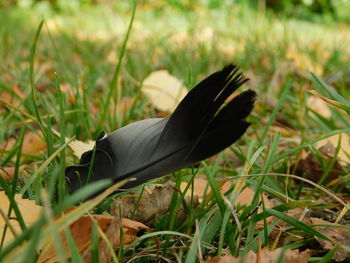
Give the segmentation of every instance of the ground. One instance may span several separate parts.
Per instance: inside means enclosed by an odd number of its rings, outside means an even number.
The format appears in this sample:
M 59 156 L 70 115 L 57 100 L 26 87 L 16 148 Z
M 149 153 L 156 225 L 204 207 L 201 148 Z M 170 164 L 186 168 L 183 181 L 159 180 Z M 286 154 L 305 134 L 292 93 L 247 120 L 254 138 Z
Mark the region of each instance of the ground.
M 220 6 L 182 1 L 147 1 L 138 3 L 135 11 L 132 4 L 101 3 L 71 4 L 65 1 L 53 7 L 44 0 L 28 8 L 23 4 L 0 8 L 0 99 L 1 185 L 0 200 L 0 233 L 2 237 L 0 257 L 16 262 L 25 259 L 53 262 L 71 257 L 73 262 L 84 259 L 92 262 L 125 261 L 142 262 L 156 260 L 187 262 L 222 260 L 224 255 L 241 256 L 247 254 L 255 262 L 256 258 L 277 260 L 281 251 L 285 251 L 285 258 L 294 257 L 294 262 L 315 262 L 342 261 L 348 259 L 350 250 L 347 205 L 350 186 L 349 177 L 350 150 L 349 137 L 349 95 L 350 26 L 348 21 L 325 13 L 298 17 L 266 9 L 224 1 Z M 258 95 L 254 110 L 248 119 L 251 125 L 245 135 L 231 147 L 196 166 L 170 174 L 135 190 L 137 194 L 119 195 L 116 201 L 107 192 L 87 202 L 85 198 L 106 185 L 95 185 L 69 197 L 66 192 L 64 173 L 65 167 L 78 162 L 81 153 L 90 149 L 101 131 L 111 132 L 130 123 L 147 118 L 167 116 L 174 108 L 164 109 L 147 92 L 143 81 L 152 73 L 166 69 L 173 80 L 187 91 L 205 77 L 231 63 L 238 65 L 249 80 L 240 90 L 253 89 Z M 170 80 L 163 76 L 159 89 L 166 89 Z M 120 226 L 124 228 L 125 238 L 120 239 Z M 70 235 L 63 236 L 63 229 L 70 229 Z M 22 232 L 15 239 L 12 234 Z M 154 187 L 155 183 L 166 185 Z M 83 241 L 76 241 L 79 235 Z

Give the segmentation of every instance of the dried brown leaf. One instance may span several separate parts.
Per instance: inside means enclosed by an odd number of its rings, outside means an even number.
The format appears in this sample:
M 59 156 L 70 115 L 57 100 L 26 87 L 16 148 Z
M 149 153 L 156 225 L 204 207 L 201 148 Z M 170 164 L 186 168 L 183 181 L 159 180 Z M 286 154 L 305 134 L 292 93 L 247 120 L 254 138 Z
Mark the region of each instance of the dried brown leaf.
M 4 168 L 0 168 L 0 176 L 7 181 L 11 180 L 14 177 L 15 173 L 15 167 L 2 167 Z M 22 173 L 24 171 L 25 165 L 24 167 L 23 165 L 19 167 L 19 173 Z
M 304 173 L 307 177 L 307 178 L 317 183 L 323 176 L 324 170 L 312 152 L 300 160 L 297 167 L 297 174 L 303 175 Z M 330 164 L 335 153 L 336 149 L 331 142 L 327 142 L 326 144 L 319 148 L 319 150 L 322 154 L 322 158 Z M 341 175 L 344 170 L 342 166 L 338 160 L 336 160 L 332 169 L 327 176 L 326 181 L 334 180 Z
M 13 93 L 7 92 L 9 91 L 4 91 L 0 93 L 0 99 L 1 99 L 6 102 L 16 106 L 17 105 L 19 104 L 19 100 L 18 97 L 23 98 L 24 96 L 23 92 L 19 89 L 17 85 L 13 85 L 12 88 Z M 5 110 L 5 106 L 4 104 L 0 102 L 0 110 Z
M 329 225 L 327 226 L 314 226 L 314 229 L 326 236 L 331 240 L 339 244 L 350 247 L 350 234 L 349 225 L 341 225 L 327 222 L 321 219 L 312 217 L 310 220 L 310 225 Z M 350 260 L 350 253 L 346 250 L 340 247 L 335 253 L 333 257 L 337 262 L 341 262 L 347 259 Z M 322 239 L 318 237 L 314 237 L 321 245 L 324 249 L 329 250 L 335 247 L 332 242 Z M 344 229 L 345 226 L 349 229 Z
M 43 138 L 42 132 L 38 130 L 37 133 L 31 132 L 33 131 L 28 131 L 25 135 L 22 148 L 22 152 L 23 154 L 32 155 L 36 154 L 46 149 L 46 144 Z M 10 138 L 9 140 L 5 142 L 0 144 L 0 148 L 4 151 L 9 151 L 13 148 L 17 141 L 18 140 L 14 138 Z
M 120 224 L 120 220 L 116 217 L 109 215 L 84 215 L 72 224 L 70 226 L 70 230 L 73 238 L 81 255 L 84 255 L 84 262 L 91 262 L 91 255 L 89 251 L 92 239 L 92 228 L 95 220 L 104 234 L 105 234 L 113 248 L 121 245 L 120 236 L 120 227 L 123 226 L 123 245 L 129 244 L 137 237 L 137 233 L 142 229 L 149 231 L 152 230 L 140 222 L 138 222 L 128 219 L 122 219 L 122 224 Z M 47 246 L 43 249 L 39 258 L 39 263 L 51 263 L 58 262 L 58 260 L 52 240 L 50 240 Z M 110 250 L 105 241 L 99 240 L 99 262 L 110 262 L 111 257 Z M 65 234 L 61 233 L 62 246 L 63 246 L 66 253 L 66 258 L 70 258 L 70 252 Z
M 257 263 L 255 262 L 270 263 L 279 262 L 279 258 L 282 251 L 281 247 L 275 250 L 270 250 L 266 247 L 261 250 L 261 255 L 257 254 L 250 250 L 245 257 L 243 262 L 248 263 Z M 299 250 L 287 250 L 284 252 L 283 263 L 307 263 L 309 258 L 311 255 L 311 251 L 307 250 L 299 253 Z M 225 256 L 211 259 L 204 262 L 205 263 L 237 263 L 241 262 L 241 257 L 236 257 L 227 255 Z
M 86 215 L 80 218 L 76 221 L 70 225 L 70 229 L 72 236 L 81 255 L 82 255 L 88 250 L 91 243 L 92 238 L 91 233 L 93 225 L 95 220 L 103 231 L 106 231 L 111 224 L 114 217 L 107 215 L 94 215 L 90 216 Z M 49 263 L 58 262 L 58 258 L 52 240 L 47 242 L 47 246 L 43 249 L 38 262 L 44 263 Z M 70 252 L 65 234 L 61 232 L 62 245 L 66 254 L 66 258 L 70 258 Z
M 241 204 L 242 205 L 250 205 L 252 201 L 255 194 L 255 192 L 252 188 L 248 187 L 246 187 L 239 195 L 237 199 L 237 203 Z M 270 208 L 271 208 L 270 202 L 266 195 L 267 194 L 263 194 L 263 196 L 265 207 Z
M 194 180 L 193 186 L 194 192 L 194 196 L 197 196 L 199 202 L 202 202 L 204 194 L 205 194 L 205 189 L 207 188 L 208 182 L 206 178 L 202 177 L 196 177 Z M 188 184 L 187 182 L 183 182 L 180 184 L 180 188 L 182 192 L 184 192 Z M 191 197 L 192 193 L 192 187 L 190 187 L 186 193 L 186 196 Z M 207 193 L 209 193 L 211 192 L 211 188 L 209 186 Z
M 149 233 L 151 230 L 152 229 L 142 223 L 132 220 L 125 218 L 122 219 L 123 233 L 123 244 L 129 244 L 134 241 L 137 236 L 137 233 L 141 230 L 147 230 Z M 119 246 L 121 244 L 120 239 L 120 235 L 118 235 L 116 241 L 117 246 Z
M 23 218 L 24 222 L 27 227 L 35 223 L 40 216 L 41 215 L 42 207 L 35 204 L 35 201 L 26 199 L 22 199 L 21 195 L 17 194 L 15 196 L 15 200 L 17 204 Z M 6 192 L 0 191 L 0 208 L 6 216 L 9 209 L 10 203 L 8 198 L 5 193 Z M 11 215 L 8 217 L 9 221 L 8 221 L 17 234 L 20 234 L 22 231 L 13 209 L 12 210 Z M 12 241 L 14 238 L 13 234 L 8 228 L 5 237 L 5 245 Z M 6 223 L 5 219 L 0 214 L 0 236 L 2 236 Z
M 129 196 L 114 200 L 116 201 L 112 209 L 112 213 L 115 215 L 119 215 L 120 208 L 122 211 L 122 217 L 129 218 L 149 225 L 153 223 L 155 219 L 169 211 L 173 194 L 175 190 L 174 184 L 171 181 L 163 185 L 157 185 L 151 190 L 147 190 L 143 191 L 141 198 L 139 193 L 135 194 L 131 193 Z M 186 219 L 185 209 L 181 206 L 177 212 L 176 217 L 180 220 Z M 198 199 L 199 198 L 195 197 L 192 205 L 195 206 L 198 204 Z M 186 200 L 188 204 L 190 204 L 189 197 Z

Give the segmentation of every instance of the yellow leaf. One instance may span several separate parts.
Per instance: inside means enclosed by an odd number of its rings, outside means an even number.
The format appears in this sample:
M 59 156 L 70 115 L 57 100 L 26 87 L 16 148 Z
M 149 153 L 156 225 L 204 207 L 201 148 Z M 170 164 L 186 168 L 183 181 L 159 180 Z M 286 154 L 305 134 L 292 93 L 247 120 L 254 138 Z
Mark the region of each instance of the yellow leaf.
M 175 109 L 178 104 L 186 95 L 188 91 L 183 85 L 181 81 L 175 77 L 171 75 L 165 70 L 160 70 L 152 73 L 147 77 L 145 79 L 142 87 L 142 91 L 145 95 L 155 107 L 159 110 L 167 112 L 171 112 Z
M 335 147 L 337 147 L 340 138 L 340 142 L 341 147 L 338 156 L 339 161 L 344 164 L 345 163 L 350 163 L 350 142 L 349 144 L 350 139 L 348 134 L 346 133 L 342 133 L 327 138 L 323 140 L 319 141 L 315 144 L 315 147 L 319 149 L 320 148 L 325 145 L 329 142 Z M 340 137 L 340 135 L 341 136 L 341 140 Z
M 322 116 L 326 118 L 330 117 L 331 116 L 331 112 L 329 108 L 327 103 L 322 99 L 314 95 L 310 96 L 309 95 L 307 102 L 308 107 L 316 112 Z
M 41 215 L 42 207 L 35 204 L 35 201 L 26 199 L 22 199 L 21 195 L 17 194 L 15 196 L 15 200 L 17 204 L 23 218 L 24 222 L 27 227 L 31 225 L 36 222 L 40 215 Z M 4 191 L 0 191 L 0 209 L 7 215 L 10 203 L 8 198 Z M 14 212 L 12 208 L 11 216 L 10 214 L 8 223 L 9 222 L 17 234 L 21 234 L 21 228 Z M 14 235 L 8 228 L 5 237 L 5 245 L 10 242 L 14 239 Z M 6 223 L 5 219 L 0 214 L 0 236 L 2 236 Z
M 85 142 L 78 140 L 72 140 L 68 145 L 71 149 L 73 152 L 73 154 L 79 158 L 80 158 L 83 153 L 88 151 L 92 150 L 95 144 L 95 142 L 90 140 L 86 142 Z M 58 137 L 60 137 L 60 133 L 54 129 L 52 129 L 52 132 Z M 69 137 L 65 137 L 65 141 L 66 143 L 70 141 L 71 140 Z
M 73 140 L 68 146 L 73 150 L 74 155 L 80 158 L 83 153 L 88 151 L 92 150 L 95 144 L 95 142 L 90 140 L 86 142 L 81 141 L 77 140 Z

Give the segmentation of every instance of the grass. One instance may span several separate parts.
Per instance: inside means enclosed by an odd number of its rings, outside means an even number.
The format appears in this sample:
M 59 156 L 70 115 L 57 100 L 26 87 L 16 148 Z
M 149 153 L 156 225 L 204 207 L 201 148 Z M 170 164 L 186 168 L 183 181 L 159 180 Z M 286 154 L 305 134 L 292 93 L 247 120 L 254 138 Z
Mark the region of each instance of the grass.
M 209 74 L 232 62 L 240 66 L 250 79 L 247 86 L 257 91 L 258 101 L 250 120 L 252 124 L 245 136 L 229 150 L 231 155 L 221 154 L 214 160 L 204 161 L 199 167 L 186 169 L 171 175 L 177 187 L 184 181 L 189 185 L 182 193 L 174 192 L 169 213 L 158 219 L 153 232 L 138 237 L 133 243 L 121 247 L 116 255 L 119 261 L 135 261 L 154 260 L 159 251 L 153 236 L 160 240 L 161 258 L 181 262 L 192 262 L 226 254 L 241 255 L 252 249 L 256 251 L 260 245 L 275 247 L 280 242 L 285 242 L 284 246 L 303 249 L 316 246 L 315 236 L 324 239 L 328 238 L 308 225 L 284 213 L 298 207 L 312 210 L 329 208 L 338 214 L 343 207 L 337 202 L 322 204 L 314 201 L 324 200 L 326 195 L 348 195 L 350 187 L 348 179 L 349 166 L 345 166 L 343 171 L 326 193 L 318 188 L 311 189 L 306 178 L 302 186 L 298 178 L 285 175 L 295 173 L 303 151 L 319 153 L 319 165 L 326 175 L 333 169 L 314 146 L 318 140 L 343 131 L 349 134 L 348 114 L 331 106 L 331 117 L 325 117 L 307 106 L 308 91 L 318 89 L 321 94 L 323 85 L 310 71 L 333 85 L 339 92 L 329 98 L 347 105 L 338 95 L 349 97 L 347 73 L 349 69 L 350 49 L 349 29 L 341 23 L 315 23 L 275 17 L 268 13 L 258 13 L 242 5 L 212 10 L 199 6 L 184 10 L 158 5 L 139 4 L 134 17 L 131 6 L 84 8 L 79 17 L 68 12 L 59 13 L 47 12 L 41 24 L 41 10 L 0 10 L 0 42 L 0 55 L 3 59 L 0 69 L 0 91 L 12 91 L 17 86 L 24 94 L 18 97 L 18 103 L 0 112 L 0 141 L 7 141 L 10 136 L 17 136 L 17 142 L 12 149 L 3 153 L 0 158 L 2 167 L 16 167 L 15 178 L 10 185 L 0 177 L 0 185 L 10 199 L 23 231 L 10 245 L 0 248 L 0 261 L 6 256 L 15 262 L 36 261 L 36 249 L 41 246 L 49 235 L 56 236 L 79 216 L 94 209 L 100 213 L 110 210 L 107 202 L 99 203 L 109 195 L 103 194 L 90 201 L 81 203 L 77 212 L 64 216 L 60 222 L 53 222 L 53 216 L 106 186 L 109 182 L 100 182 L 87 186 L 72 196 L 67 197 L 64 182 L 64 167 L 78 162 L 67 147 L 65 136 L 82 140 L 95 139 L 102 130 L 109 132 L 134 121 L 160 115 L 140 93 L 142 80 L 155 69 L 166 68 L 190 87 Z M 193 180 L 197 174 L 205 174 L 212 193 L 204 197 L 202 203 L 195 208 L 188 207 L 188 218 L 180 223 L 175 216 L 185 197 L 186 192 L 193 188 Z M 46 214 L 30 227 L 25 226 L 13 197 L 17 192 L 44 205 Z M 46 150 L 39 154 L 22 156 L 23 138 L 27 131 L 40 128 L 46 144 Z M 250 206 L 240 206 L 236 204 L 238 194 L 247 185 L 256 189 Z M 288 234 L 288 239 L 278 238 L 272 241 L 269 237 L 279 218 L 290 225 L 280 233 Z M 272 210 L 258 201 L 263 192 L 284 202 Z M 120 115 L 115 109 L 124 96 L 134 98 L 130 111 Z M 234 177 L 232 184 L 224 198 L 220 193 L 220 181 Z M 18 172 L 22 164 L 28 164 L 25 177 Z M 71 86 L 71 96 L 60 89 L 61 85 Z M 73 245 L 72 252 L 76 262 L 82 260 Z M 58 255 L 64 258 L 60 242 L 56 242 Z M 265 220 L 263 229 L 255 228 L 259 220 Z M 53 134 L 52 127 L 60 131 L 60 138 Z M 266 222 L 271 214 L 277 218 L 271 223 Z M 98 258 L 96 243 L 93 258 Z M 99 230 L 94 228 L 95 240 Z M 276 176 L 258 176 L 271 173 Z M 325 180 L 323 187 L 332 182 Z M 257 175 L 248 178 L 241 175 Z M 332 250 L 326 256 L 331 258 Z

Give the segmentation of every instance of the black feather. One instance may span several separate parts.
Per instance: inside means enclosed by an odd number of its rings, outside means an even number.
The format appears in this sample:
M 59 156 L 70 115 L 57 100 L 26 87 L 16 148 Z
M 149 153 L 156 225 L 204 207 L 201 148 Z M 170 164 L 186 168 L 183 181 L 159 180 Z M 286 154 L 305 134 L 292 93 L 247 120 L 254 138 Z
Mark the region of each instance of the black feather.
M 136 122 L 119 129 L 108 135 L 102 133 L 96 142 L 94 155 L 92 150 L 85 153 L 81 156 L 80 164 L 71 166 L 66 169 L 66 175 L 69 192 L 74 192 L 87 182 L 89 166 L 92 165 L 90 180 L 92 182 L 111 177 L 115 183 L 128 178 L 136 178 L 122 187 L 127 189 L 141 184 L 151 179 L 156 178 L 194 164 L 221 151 L 232 144 L 243 135 L 250 124 L 244 120 L 252 110 L 256 95 L 254 91 L 248 90 L 238 95 L 226 105 L 223 105 L 229 96 L 247 80 L 239 71 L 238 67 L 230 64 L 222 70 L 214 73 L 195 86 L 180 103 L 173 113 L 166 118 L 153 118 Z

